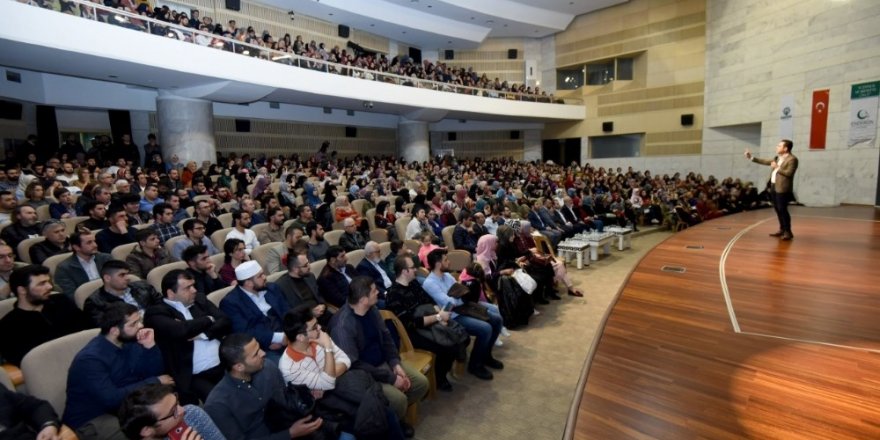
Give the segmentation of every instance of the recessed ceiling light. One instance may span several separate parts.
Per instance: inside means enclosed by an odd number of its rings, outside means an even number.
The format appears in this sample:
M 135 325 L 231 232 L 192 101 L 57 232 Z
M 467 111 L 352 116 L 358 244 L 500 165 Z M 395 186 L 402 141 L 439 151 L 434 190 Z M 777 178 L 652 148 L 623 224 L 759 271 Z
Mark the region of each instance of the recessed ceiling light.
M 110 75 L 107 77 L 114 79 L 118 78 L 118 76 L 116 75 Z
M 472 16 L 471 18 L 470 16 L 470 20 L 474 20 L 476 18 Z
M 327 14 L 330 16 L 331 16 L 335 15 L 332 13 Z
M 428 8 L 432 8 L 432 5 L 427 5 Z
M 490 19 L 485 21 L 487 22 L 485 23 L 489 24 L 494 23 L 494 20 Z
M 506 24 L 503 24 L 503 27 L 508 27 L 508 24 L 504 23 Z
M 370 24 L 370 27 L 374 27 L 376 25 L 374 24 Z
M 402 34 L 406 34 L 407 32 L 406 31 L 402 31 Z

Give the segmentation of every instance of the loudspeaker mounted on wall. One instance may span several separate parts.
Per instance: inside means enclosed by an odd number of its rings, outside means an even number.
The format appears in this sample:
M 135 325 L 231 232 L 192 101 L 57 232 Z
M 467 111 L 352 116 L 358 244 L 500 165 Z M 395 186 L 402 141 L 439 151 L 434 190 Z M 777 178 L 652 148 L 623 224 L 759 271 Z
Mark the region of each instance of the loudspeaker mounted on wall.
M 350 28 L 345 25 L 342 24 L 338 25 L 338 36 L 342 38 L 349 38 L 350 32 Z
M 346 126 L 345 129 L 345 137 L 349 138 L 353 138 L 357 137 L 357 127 L 350 126 Z
M 518 57 L 518 50 L 516 49 L 509 49 L 508 52 L 508 59 L 517 59 Z
M 613 130 L 613 122 L 603 122 L 602 125 L 602 131 L 605 132 L 612 132 Z
M 454 58 L 454 50 L 445 50 L 444 57 L 445 60 L 453 60 Z
M 227 0 L 225 1 L 226 9 L 237 11 L 240 11 L 240 0 Z
M 686 126 L 690 126 L 694 124 L 694 115 L 692 114 L 682 114 L 680 120 L 681 118 L 681 125 Z
M 512 130 L 510 133 L 510 139 L 512 140 L 516 140 L 520 139 L 520 131 L 518 130 Z
M 235 119 L 235 131 L 238 132 L 250 132 L 250 122 L 252 121 L 245 119 Z
M 457 139 L 457 132 L 448 132 L 447 135 L 447 140 L 450 141 L 456 141 Z

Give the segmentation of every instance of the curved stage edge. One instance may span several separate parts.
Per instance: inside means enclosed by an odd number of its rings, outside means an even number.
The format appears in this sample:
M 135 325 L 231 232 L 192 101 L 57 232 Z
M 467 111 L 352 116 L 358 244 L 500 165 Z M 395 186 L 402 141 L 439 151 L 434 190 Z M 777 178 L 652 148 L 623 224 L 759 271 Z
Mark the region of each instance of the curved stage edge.
M 792 207 L 794 240 L 787 242 L 767 236 L 778 228 L 773 210 L 753 211 L 716 219 L 673 235 L 650 251 L 638 264 L 605 314 L 600 337 L 593 343 L 584 366 L 563 439 L 698 438 L 862 439 L 880 438 L 880 270 L 880 208 L 858 206 L 830 208 Z M 684 269 L 684 273 L 661 271 L 663 266 Z

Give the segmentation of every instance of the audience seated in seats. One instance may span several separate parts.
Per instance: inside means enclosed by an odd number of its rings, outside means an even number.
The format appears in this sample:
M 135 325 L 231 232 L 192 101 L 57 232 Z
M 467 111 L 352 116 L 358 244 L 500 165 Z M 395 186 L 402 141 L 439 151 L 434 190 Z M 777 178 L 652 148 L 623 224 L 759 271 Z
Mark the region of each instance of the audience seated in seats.
M 143 187 L 143 196 L 140 202 L 140 211 L 144 213 L 144 215 L 150 216 L 154 215 L 154 206 L 160 203 L 164 203 L 164 199 L 160 198 L 158 187 L 155 183 L 148 183 L 144 189 Z
M 440 309 L 431 298 L 416 281 L 416 268 L 411 258 L 404 256 L 398 256 L 395 260 L 397 276 L 394 283 L 387 293 L 386 308 L 394 313 L 401 320 L 414 347 L 430 351 L 435 354 L 435 364 L 433 370 L 435 376 L 437 389 L 444 391 L 452 391 L 452 386 L 447 377 L 455 359 L 463 361 L 466 357 L 467 342 L 457 346 L 444 346 L 422 335 L 418 330 L 428 328 L 434 325 L 448 325 L 451 318 L 451 312 Z M 433 314 L 417 314 L 417 308 L 421 311 L 426 306 L 434 310 Z
M 252 334 L 235 333 L 226 337 L 221 343 L 220 358 L 226 372 L 222 380 L 214 387 L 203 407 L 227 439 L 282 439 L 308 438 L 313 433 L 321 429 L 324 421 L 321 417 L 314 417 L 310 414 L 298 414 L 298 419 L 285 427 L 278 426 L 280 406 L 292 410 L 299 409 L 287 404 L 288 400 L 284 392 L 285 386 L 284 378 L 274 362 L 265 360 L 266 354 Z
M 221 253 L 206 234 L 207 228 L 205 223 L 197 218 L 193 218 L 186 220 L 183 224 L 183 232 L 187 238 L 176 241 L 170 251 L 174 260 L 182 260 L 182 256 L 185 249 L 196 244 L 205 246 L 209 256 Z
M 414 239 L 422 233 L 431 229 L 427 223 L 427 218 L 426 211 L 423 209 L 416 210 L 415 215 L 409 223 L 408 223 L 405 234 L 405 239 L 409 240 Z
M 8 283 L 15 266 L 15 262 L 14 253 L 11 247 L 0 240 L 0 299 L 5 299 L 11 297 L 11 289 Z
M 350 281 L 356 274 L 355 268 L 347 263 L 346 251 L 339 246 L 330 246 L 326 254 L 326 264 L 318 278 L 319 290 L 323 298 L 330 304 L 338 308 L 347 302 Z
M 73 232 L 69 240 L 73 255 L 59 263 L 55 271 L 54 282 L 56 289 L 73 299 L 76 288 L 85 283 L 99 278 L 103 265 L 113 258 L 107 253 L 99 253 L 94 234 L 89 230 Z
M 146 279 L 148 273 L 156 267 L 174 262 L 174 260 L 162 247 L 159 241 L 159 238 L 155 230 L 147 228 L 136 232 L 135 236 L 138 243 L 128 256 L 126 257 L 126 261 L 129 265 L 132 274 L 142 279 Z
M 307 254 L 308 250 L 308 243 L 303 237 L 303 231 L 290 224 L 285 231 L 285 237 L 282 243 L 284 245 L 270 247 L 266 253 L 265 262 L 266 272 L 270 274 L 285 270 L 289 256 L 297 253 L 295 247 Z
M 131 392 L 124 398 L 119 411 L 119 423 L 121 430 L 128 439 L 145 440 L 154 440 L 170 438 L 169 434 L 181 428 L 179 438 L 188 440 L 192 439 L 213 440 L 227 440 L 207 413 L 197 405 L 191 404 L 183 405 L 173 386 L 160 384 L 147 384 Z
M 231 332 L 232 327 L 229 318 L 207 299 L 204 292 L 197 292 L 193 278 L 186 270 L 172 270 L 162 278 L 163 301 L 148 308 L 144 315 L 144 325 L 154 329 L 156 342 L 162 352 L 165 368 L 172 376 L 181 401 L 186 404 L 194 404 L 206 400 L 211 390 L 223 377 L 224 371 L 220 364 L 219 354 L 220 340 Z
M 369 224 L 351 205 L 347 196 L 342 195 L 336 198 L 336 203 L 334 215 L 334 221 L 337 222 L 345 221 L 347 219 L 351 219 L 356 230 L 364 234 L 368 233 L 369 229 Z
M 306 225 L 306 235 L 308 238 L 308 257 L 311 262 L 321 260 L 326 258 L 328 250 L 330 247 L 329 243 L 324 238 L 324 233 L 325 231 L 323 225 L 313 220 Z
M 142 312 L 151 306 L 161 302 L 161 296 L 147 281 L 131 281 L 128 276 L 131 270 L 127 263 L 117 260 L 110 260 L 105 263 L 100 272 L 104 284 L 86 299 L 83 306 L 83 310 L 90 318 L 94 326 L 98 326 L 100 321 L 100 315 L 105 312 L 109 305 L 122 302 L 132 305 Z
M 206 247 L 202 245 L 193 245 L 184 250 L 182 255 L 182 259 L 187 265 L 187 271 L 194 279 L 196 290 L 207 295 L 214 291 L 230 286 L 220 276 L 214 264 L 211 260 Z
M 543 254 L 536 254 L 531 251 L 537 249 L 531 234 L 531 224 L 527 221 L 511 222 L 516 259 L 516 263 L 537 282 L 538 286 L 532 297 L 537 304 L 548 304 L 550 300 L 561 300 L 556 290 L 554 280 L 556 276 L 553 267 L 549 258 Z M 509 257 L 507 257 L 505 262 L 509 264 Z M 505 230 L 505 238 L 507 233 Z
M 126 244 L 133 243 L 137 241 L 135 234 L 138 230 L 128 225 L 128 217 L 122 206 L 112 205 L 106 212 L 106 216 L 109 224 L 107 228 L 103 229 L 96 234 L 96 241 L 100 252 L 107 253 L 111 253 L 114 248 Z
M 260 233 L 257 237 L 257 240 L 262 244 L 274 242 L 280 242 L 284 241 L 284 234 L 283 225 L 285 221 L 284 211 L 279 207 L 274 207 L 267 210 L 268 226 L 262 229 Z
M 365 370 L 379 383 L 398 419 L 403 420 L 408 405 L 420 402 L 428 390 L 428 380 L 422 373 L 401 362 L 398 350 L 389 331 L 375 306 L 378 300 L 378 292 L 372 279 L 365 277 L 355 277 L 351 283 L 348 299 L 331 320 L 331 334 L 333 341 L 350 357 L 352 370 Z M 401 422 L 406 437 L 412 437 L 413 428 Z
M 257 247 L 261 244 L 257 239 L 255 234 L 252 230 L 248 229 L 251 224 L 251 218 L 250 214 L 241 210 L 232 212 L 233 229 L 229 231 L 226 237 L 227 241 L 232 238 L 240 240 L 245 244 L 245 254 L 248 255 Z
M 500 315 L 488 309 L 488 321 L 457 313 L 453 309 L 452 318 L 464 327 L 468 333 L 476 337 L 468 364 L 468 371 L 479 379 L 491 380 L 494 376 L 486 367 L 498 370 L 503 369 L 503 364 L 492 356 L 492 350 L 501 331 L 502 325 L 502 320 Z M 438 306 L 445 310 L 449 307 L 457 307 L 463 304 L 463 300 L 447 295 L 456 281 L 449 272 L 449 262 L 446 249 L 438 249 L 431 252 L 428 256 L 428 260 L 431 271 L 422 286 Z
M 548 238 L 554 247 L 556 247 L 561 239 L 563 234 L 561 230 L 555 227 L 555 225 L 548 223 L 540 213 L 542 206 L 537 202 L 527 202 L 527 206 L 531 208 L 527 216 L 528 221 L 530 222 L 535 230 Z
M 390 240 L 397 239 L 397 230 L 395 226 L 395 223 L 397 219 L 393 212 L 389 208 L 390 204 L 387 200 L 383 200 L 376 205 L 376 209 L 374 217 L 374 222 L 376 229 L 383 229 L 387 231 Z
M 177 225 L 173 220 L 174 215 L 172 207 L 166 203 L 156 203 L 153 208 L 154 223 L 153 223 L 152 227 L 156 232 L 160 240 L 161 244 L 164 244 L 169 239 L 181 235 L 181 231 Z
M 347 218 L 343 220 L 344 233 L 339 237 L 339 245 L 348 252 L 359 249 L 363 249 L 367 241 L 369 241 L 369 237 L 357 228 L 356 222 L 351 218 Z
M 173 213 L 171 222 L 176 225 L 180 222 L 189 217 L 184 206 L 182 206 L 182 201 L 179 195 L 172 193 L 167 198 L 167 203 L 171 208 Z M 181 188 L 185 194 L 187 192 Z
M 71 251 L 67 238 L 66 229 L 66 225 L 59 220 L 52 219 L 42 223 L 41 230 L 44 241 L 34 244 L 29 250 L 29 255 L 32 263 L 40 263 L 51 256 Z
M 468 210 L 461 210 L 459 217 L 459 222 L 455 227 L 453 234 L 453 241 L 455 249 L 465 250 L 473 254 L 475 251 L 478 239 L 479 228 L 475 228 L 473 216 Z
M 233 331 L 247 333 L 253 335 L 271 360 L 276 363 L 280 357 L 286 344 L 284 338 L 282 324 L 284 315 L 290 307 L 284 295 L 278 286 L 266 283 L 266 276 L 259 264 L 254 261 L 247 261 L 238 266 L 235 271 L 237 282 L 236 287 L 221 301 L 220 308 L 231 320 Z
M 223 226 L 213 213 L 212 203 L 207 200 L 201 200 L 195 203 L 195 208 L 194 210 L 195 214 L 194 218 L 203 222 L 206 228 L 204 233 L 205 237 L 209 237 L 218 230 L 223 229 Z
M 60 439 L 60 434 L 61 421 L 49 402 L 23 393 L 8 389 L 5 385 L 0 385 L 0 425 L 5 428 L 3 433 L 4 437 L 11 439 Z
M 48 268 L 36 265 L 29 265 L 14 270 L 9 281 L 11 291 L 15 293 L 16 301 L 13 309 L 0 320 L 0 334 L 4 335 L 0 340 L 0 354 L 6 362 L 18 366 L 25 355 L 33 348 L 43 343 L 62 336 L 90 328 L 90 323 L 85 314 L 79 310 L 71 299 L 64 295 L 51 295 L 52 286 Z
M 93 231 L 103 230 L 109 227 L 109 222 L 106 216 L 106 204 L 94 200 L 84 203 L 83 208 L 84 214 L 88 216 L 89 218 L 79 223 L 77 227 L 81 229 L 84 228 Z
M 143 327 L 141 316 L 136 307 L 126 303 L 119 302 L 109 306 L 101 316 L 99 323 L 101 333 L 90 341 L 75 357 L 68 372 L 66 405 L 63 422 L 74 429 L 79 439 L 88 440 L 124 439 L 116 414 L 125 396 L 137 388 L 150 383 L 174 384 L 174 380 L 170 375 L 164 374 L 162 355 L 155 342 L 153 329 Z
M 249 260 L 244 242 L 236 238 L 230 238 L 225 241 L 224 246 L 224 264 L 218 272 L 222 280 L 226 285 L 230 285 L 234 283 L 236 279 L 235 274 L 235 269 L 243 263 Z
M 285 334 L 290 342 L 279 363 L 279 367 L 286 382 L 307 387 L 317 399 L 318 411 L 327 419 L 331 417 L 341 424 L 345 432 L 352 432 L 359 438 L 403 439 L 398 418 L 388 406 L 381 387 L 369 374 L 362 370 L 348 372 L 351 362 L 345 352 L 334 344 L 329 334 L 324 331 L 308 305 L 299 305 L 286 314 L 284 324 Z M 389 422 L 384 429 L 374 429 L 375 421 L 384 418 Z M 369 427 L 371 432 L 366 432 L 359 427 Z
M 50 212 L 50 216 L 54 219 L 60 219 L 74 217 L 77 215 L 70 190 L 64 187 L 59 187 L 54 190 L 53 195 L 57 202 L 51 203 L 49 208 Z
M 387 273 L 392 277 L 396 278 L 398 274 L 395 271 L 395 261 L 398 256 L 406 256 L 412 260 L 416 268 L 424 267 L 420 260 L 418 255 L 414 253 L 399 240 L 394 240 L 390 242 L 390 251 L 383 263 Z M 424 281 L 424 277 L 420 277 L 419 281 L 420 285 Z
M 13 222 L 0 231 L 0 239 L 7 243 L 17 247 L 17 244 L 29 238 L 39 237 L 41 231 L 38 223 L 36 211 L 33 207 L 26 205 L 20 205 L 15 208 L 13 212 Z M 14 246 L 13 250 L 16 251 Z
M 287 267 L 289 272 L 281 277 L 274 283 L 281 291 L 290 307 L 296 307 L 302 304 L 307 305 L 316 319 L 327 327 L 333 313 L 327 309 L 327 305 L 320 293 L 316 278 L 310 271 L 310 265 L 308 259 L 304 253 L 294 253 L 288 255 Z
M 293 221 L 292 226 L 302 230 L 307 237 L 309 235 L 306 229 L 306 225 L 310 222 L 315 220 L 313 213 L 312 207 L 307 204 L 301 204 L 297 209 L 297 218 Z
M 148 224 L 152 218 L 152 216 L 140 211 L 140 197 L 135 194 L 124 194 L 118 197 L 118 200 L 113 202 L 113 205 L 117 205 L 122 206 L 127 216 L 129 226 Z
M 256 207 L 255 202 L 249 195 L 245 195 L 241 197 L 240 204 L 240 210 L 249 214 L 250 216 L 250 221 L 248 227 L 259 224 L 266 223 L 267 219 L 264 215 L 256 211 Z
M 386 270 L 383 266 L 378 242 L 372 241 L 368 241 L 364 247 L 365 255 L 356 268 L 357 275 L 366 276 L 373 279 L 379 292 L 379 308 L 384 308 L 386 293 L 393 283 L 393 277 Z

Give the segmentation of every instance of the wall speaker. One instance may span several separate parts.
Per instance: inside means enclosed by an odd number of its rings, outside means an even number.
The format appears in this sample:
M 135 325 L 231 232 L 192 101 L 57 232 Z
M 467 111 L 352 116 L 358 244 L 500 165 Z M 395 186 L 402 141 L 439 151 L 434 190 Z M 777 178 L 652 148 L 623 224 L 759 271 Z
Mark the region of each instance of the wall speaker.
M 509 49 L 508 52 L 508 59 L 517 59 L 518 57 L 518 50 L 516 49 Z
M 681 118 L 681 125 L 686 126 L 690 126 L 694 124 L 694 115 L 692 114 L 682 114 L 680 120 Z
M 349 138 L 353 138 L 357 137 L 357 127 L 350 126 L 346 126 L 345 129 L 345 137 Z
M 225 0 L 225 5 L 227 9 L 236 11 L 240 11 L 240 0 Z
M 338 36 L 342 38 L 349 38 L 350 32 L 350 28 L 345 25 L 342 24 L 338 25 Z
M 612 132 L 613 130 L 613 122 L 603 122 L 602 125 L 602 131 L 605 132 Z
M 516 140 L 520 139 L 520 131 L 518 130 L 514 130 L 510 131 L 510 139 L 512 140 Z
M 445 50 L 445 57 L 444 55 L 445 60 L 453 60 L 454 58 L 454 50 Z
M 447 140 L 450 141 L 456 141 L 457 139 L 457 132 L 448 132 L 447 135 Z
M 10 101 L 0 100 L 0 119 L 15 120 L 21 120 L 23 111 L 23 105 L 20 103 Z
M 237 132 L 241 132 L 245 133 L 251 131 L 251 127 L 250 120 L 246 119 L 235 119 L 235 131 Z

